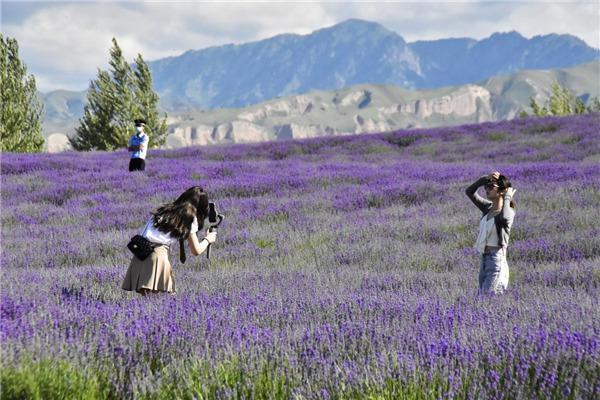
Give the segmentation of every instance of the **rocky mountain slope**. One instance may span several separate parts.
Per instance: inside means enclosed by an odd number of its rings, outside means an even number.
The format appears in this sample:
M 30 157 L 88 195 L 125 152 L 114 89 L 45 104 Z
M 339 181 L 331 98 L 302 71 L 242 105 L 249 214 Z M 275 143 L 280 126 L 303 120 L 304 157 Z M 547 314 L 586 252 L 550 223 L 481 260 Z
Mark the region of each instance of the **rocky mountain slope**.
M 397 86 L 364 84 L 333 91 L 316 91 L 301 95 L 284 97 L 245 108 L 194 112 L 175 115 L 170 120 L 171 133 L 166 146 L 175 147 L 227 142 L 231 143 L 311 137 L 328 135 L 387 131 L 401 128 L 446 126 L 474 122 L 492 121 L 515 118 L 522 110 L 529 111 L 530 96 L 542 104 L 548 99 L 552 83 L 557 82 L 585 101 L 600 96 L 600 63 L 594 62 L 572 68 L 549 71 L 522 71 L 516 74 L 493 77 L 477 83 L 431 90 L 410 91 Z
M 571 68 L 552 70 L 535 70 L 488 78 L 477 83 L 436 89 L 413 91 L 392 85 L 363 84 L 332 91 L 313 91 L 305 94 L 283 97 L 244 108 L 206 110 L 178 113 L 171 113 L 168 121 L 170 130 L 166 146 L 171 148 L 204 144 L 251 142 L 341 134 L 384 131 L 414 127 L 433 127 L 475 122 L 491 121 L 514 118 L 522 110 L 529 111 L 529 99 L 532 95 L 542 104 L 547 100 L 552 83 L 557 82 L 585 101 L 600 95 L 600 62 L 593 62 Z M 73 132 L 77 119 L 72 118 L 62 126 L 63 131 L 53 131 L 47 138 L 50 151 L 59 151 L 67 147 L 65 132 Z M 68 105 L 81 104 L 62 95 L 46 98 L 53 100 L 52 106 L 61 105 L 61 110 L 68 115 Z M 57 110 L 50 115 L 61 115 Z
M 348 21 L 304 35 L 286 34 L 255 42 L 236 45 L 229 45 L 189 51 L 179 56 L 162 59 L 150 63 L 156 90 L 160 93 L 162 105 L 169 111 L 243 107 L 272 99 L 315 90 L 333 90 L 359 84 L 390 84 L 413 90 L 453 86 L 480 81 L 491 76 L 514 73 L 521 70 L 564 68 L 599 59 L 600 51 L 587 46 L 582 40 L 570 35 L 544 35 L 528 39 L 516 32 L 496 33 L 485 39 L 449 39 L 408 43 L 398 34 L 376 23 L 359 20 Z

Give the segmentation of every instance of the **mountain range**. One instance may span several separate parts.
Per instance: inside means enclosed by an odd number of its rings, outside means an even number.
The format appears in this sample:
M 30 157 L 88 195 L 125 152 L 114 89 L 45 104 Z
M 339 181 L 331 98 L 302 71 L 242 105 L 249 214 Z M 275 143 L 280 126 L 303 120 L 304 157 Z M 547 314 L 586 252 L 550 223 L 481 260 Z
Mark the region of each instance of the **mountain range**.
M 332 104 L 322 116 L 315 108 L 307 120 L 282 114 L 273 121 L 268 117 L 251 122 L 261 134 L 255 137 L 278 138 L 276 125 L 299 124 L 315 135 L 325 132 L 360 132 L 352 118 L 355 114 L 363 119 L 363 125 L 378 130 L 409 126 L 432 126 L 470 121 L 509 118 L 515 115 L 517 109 L 527 108 L 529 95 L 544 99 L 550 86 L 549 75 L 583 98 L 599 95 L 600 75 L 597 68 L 600 52 L 574 36 L 551 34 L 528 39 L 516 32 L 496 33 L 485 39 L 456 38 L 408 43 L 399 35 L 376 23 L 359 20 L 348 21 L 304 35 L 286 34 L 255 42 L 237 45 L 228 45 L 188 51 L 181 55 L 149 62 L 155 89 L 160 96 L 162 109 L 169 113 L 172 133 L 177 133 L 194 125 L 214 128 L 223 124 L 234 123 L 244 107 L 254 111 L 267 103 L 275 104 L 298 101 L 300 95 L 320 92 L 318 103 Z M 44 134 L 48 136 L 53 133 L 62 134 L 61 143 L 65 142 L 64 134 L 71 134 L 86 102 L 86 92 L 72 92 L 59 90 L 40 95 L 45 105 Z M 469 94 L 475 86 L 484 88 L 488 92 L 481 101 L 487 104 L 486 111 L 474 116 L 457 118 L 452 112 L 444 117 L 430 115 L 425 117 L 422 110 L 427 101 L 446 101 L 461 92 L 460 86 L 467 84 Z M 421 100 L 421 113 L 386 118 L 387 122 L 381 122 L 378 113 L 371 115 L 365 111 L 383 98 L 379 108 Z M 362 106 L 362 114 L 354 113 L 333 101 L 348 91 L 370 93 L 370 100 Z M 212 137 L 230 137 L 226 141 L 246 141 L 237 134 L 231 133 Z M 177 143 L 185 144 L 199 142 L 183 135 Z M 565 68 L 588 62 L 587 66 L 566 71 Z M 502 91 L 492 85 L 499 80 L 503 81 Z M 199 140 L 210 144 L 221 139 Z M 541 70 L 519 75 L 520 71 Z M 394 93 L 381 97 L 378 93 Z
M 528 70 L 509 75 L 492 77 L 476 83 L 441 88 L 412 91 L 394 85 L 362 84 L 331 91 L 313 91 L 305 94 L 289 96 L 238 109 L 223 109 L 182 113 L 175 116 L 170 120 L 171 134 L 167 140 L 167 147 L 175 148 L 184 146 L 224 143 L 252 142 L 333 135 L 389 131 L 404 128 L 426 128 L 511 119 L 517 117 L 521 111 L 529 111 L 530 96 L 543 105 L 549 97 L 552 84 L 557 82 L 585 101 L 600 96 L 598 81 L 600 74 L 600 63 L 593 62 L 570 68 L 553 70 Z
M 548 100 L 552 84 L 556 82 L 568 89 L 585 102 L 600 96 L 600 62 L 592 62 L 569 68 L 550 70 L 525 70 L 514 74 L 491 77 L 476 83 L 434 89 L 408 90 L 394 85 L 362 84 L 331 91 L 313 91 L 303 94 L 283 97 L 242 108 L 228 108 L 171 113 L 167 121 L 170 129 L 166 147 L 175 148 L 184 146 L 223 143 L 254 142 L 260 141 L 342 134 L 386 131 L 403 128 L 421 128 L 500 120 L 514 118 L 522 111 L 529 110 L 530 97 L 534 97 L 542 105 Z M 64 133 L 54 133 L 48 137 L 48 146 L 51 151 L 62 151 L 68 142 Z M 73 132 L 76 120 L 72 120 L 61 132 Z M 60 96 L 48 100 L 66 99 Z
M 398 34 L 377 23 L 354 19 L 305 35 L 286 34 L 255 42 L 237 45 L 229 45 L 189 51 L 177 57 L 166 58 L 149 63 L 156 89 L 165 108 L 173 111 L 220 108 L 243 107 L 281 96 L 304 93 L 313 90 L 332 90 L 363 83 L 390 84 L 413 90 L 444 87 L 476 82 L 492 76 L 508 74 L 527 69 L 551 69 L 568 67 L 599 59 L 600 52 L 574 36 L 551 34 L 528 39 L 516 32 L 496 33 L 485 39 L 448 39 L 408 43 Z

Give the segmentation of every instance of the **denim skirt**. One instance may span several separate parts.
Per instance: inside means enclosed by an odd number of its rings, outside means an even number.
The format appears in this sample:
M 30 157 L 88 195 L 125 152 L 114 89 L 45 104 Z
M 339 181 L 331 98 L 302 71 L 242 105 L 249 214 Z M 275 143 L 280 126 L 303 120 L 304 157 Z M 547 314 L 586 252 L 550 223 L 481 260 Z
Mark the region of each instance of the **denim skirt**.
M 479 294 L 492 293 L 499 294 L 504 292 L 507 289 L 509 280 L 509 269 L 506 260 L 504 249 L 500 248 L 499 249 L 487 252 L 481 255 L 481 260 L 479 278 Z

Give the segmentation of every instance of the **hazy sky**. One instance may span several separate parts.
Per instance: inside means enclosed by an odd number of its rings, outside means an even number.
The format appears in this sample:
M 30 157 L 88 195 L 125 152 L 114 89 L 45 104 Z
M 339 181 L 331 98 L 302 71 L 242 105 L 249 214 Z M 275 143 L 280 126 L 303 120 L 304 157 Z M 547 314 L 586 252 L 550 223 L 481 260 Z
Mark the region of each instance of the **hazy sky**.
M 598 0 L 577 1 L 573 0 L 561 1 L 438 1 L 337 2 L 329 1 L 295 2 L 273 1 L 251 2 L 147 1 L 84 1 L 74 2 L 54 1 L 0 0 L 1 28 L 3 35 L 15 38 L 19 41 L 21 59 L 27 64 L 28 71 L 36 76 L 38 89 L 45 92 L 56 89 L 84 90 L 96 76 L 98 68 L 107 69 L 112 36 L 116 38 L 129 62 L 139 53 L 148 61 L 169 56 L 176 56 L 190 49 L 199 49 L 231 43 L 241 43 L 263 39 L 282 33 L 307 34 L 317 29 L 333 25 L 350 18 L 358 18 L 377 22 L 400 35 L 408 42 L 451 37 L 485 38 L 496 32 L 517 31 L 529 38 L 536 35 L 552 33 L 568 33 L 579 37 L 595 48 L 600 48 L 600 4 Z

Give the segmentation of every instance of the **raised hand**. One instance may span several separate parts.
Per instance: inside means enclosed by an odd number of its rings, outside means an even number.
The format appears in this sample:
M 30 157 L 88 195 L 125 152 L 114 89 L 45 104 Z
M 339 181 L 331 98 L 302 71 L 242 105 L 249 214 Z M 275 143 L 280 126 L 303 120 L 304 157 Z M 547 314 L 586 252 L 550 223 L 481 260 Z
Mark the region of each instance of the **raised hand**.
M 500 176 L 500 172 L 496 171 L 489 173 L 488 175 L 488 179 L 491 179 L 498 180 Z
M 205 237 L 210 244 L 214 243 L 216 240 L 217 232 L 215 231 L 207 231 L 207 232 Z

